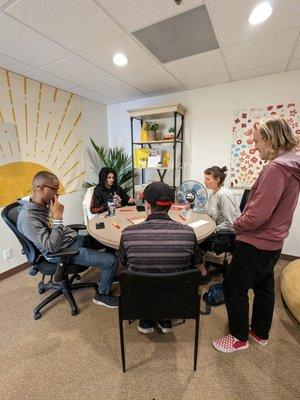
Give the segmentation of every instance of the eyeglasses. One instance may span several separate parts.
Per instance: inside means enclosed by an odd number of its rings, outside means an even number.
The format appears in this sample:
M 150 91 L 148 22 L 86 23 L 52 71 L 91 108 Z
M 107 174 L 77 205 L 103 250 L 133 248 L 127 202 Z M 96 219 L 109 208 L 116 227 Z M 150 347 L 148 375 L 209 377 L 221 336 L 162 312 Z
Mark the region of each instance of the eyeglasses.
M 39 187 L 43 186 L 51 189 L 57 192 L 59 189 L 59 187 L 53 187 L 43 184 L 41 185 L 36 186 Z

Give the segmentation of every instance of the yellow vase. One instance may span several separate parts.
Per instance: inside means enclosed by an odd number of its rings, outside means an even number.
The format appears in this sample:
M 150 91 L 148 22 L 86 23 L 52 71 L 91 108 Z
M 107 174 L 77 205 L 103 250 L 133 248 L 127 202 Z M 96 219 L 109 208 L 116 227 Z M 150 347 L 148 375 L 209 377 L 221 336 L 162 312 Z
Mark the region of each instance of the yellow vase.
M 141 142 L 146 142 L 148 139 L 148 131 L 144 130 L 141 130 L 140 136 L 141 140 Z

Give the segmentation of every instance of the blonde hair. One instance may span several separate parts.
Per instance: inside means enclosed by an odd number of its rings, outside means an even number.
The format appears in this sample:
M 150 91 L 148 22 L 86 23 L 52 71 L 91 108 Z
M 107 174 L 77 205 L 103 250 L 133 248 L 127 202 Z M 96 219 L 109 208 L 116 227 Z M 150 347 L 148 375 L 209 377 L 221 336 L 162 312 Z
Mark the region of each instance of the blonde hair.
M 270 147 L 268 153 L 268 159 L 273 160 L 277 156 L 280 151 L 291 151 L 295 149 L 299 144 L 299 139 L 293 132 L 291 128 L 285 118 L 279 117 L 275 117 L 259 121 L 255 126 L 254 129 L 258 129 L 261 135 L 262 139 L 270 143 Z

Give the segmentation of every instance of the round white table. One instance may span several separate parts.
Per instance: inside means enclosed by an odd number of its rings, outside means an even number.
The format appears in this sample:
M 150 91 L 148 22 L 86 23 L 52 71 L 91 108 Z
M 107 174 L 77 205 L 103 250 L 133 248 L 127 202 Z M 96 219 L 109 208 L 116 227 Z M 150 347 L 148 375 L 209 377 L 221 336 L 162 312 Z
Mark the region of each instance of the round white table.
M 87 223 L 87 227 L 88 233 L 101 243 L 111 248 L 118 249 L 119 247 L 122 231 L 125 228 L 133 224 L 130 220 L 133 220 L 147 217 L 146 212 L 139 212 L 136 210 L 136 206 L 128 206 L 116 209 L 116 215 L 108 217 L 106 212 L 97 215 Z M 198 242 L 200 243 L 213 233 L 215 226 L 215 222 L 208 216 L 204 214 L 199 214 L 192 211 L 188 212 L 186 216 L 182 217 L 179 210 L 170 210 L 168 214 L 174 220 L 186 225 L 194 224 L 196 225 L 191 227 L 193 228 Z M 96 229 L 96 223 L 100 222 L 103 222 L 105 226 L 104 229 Z

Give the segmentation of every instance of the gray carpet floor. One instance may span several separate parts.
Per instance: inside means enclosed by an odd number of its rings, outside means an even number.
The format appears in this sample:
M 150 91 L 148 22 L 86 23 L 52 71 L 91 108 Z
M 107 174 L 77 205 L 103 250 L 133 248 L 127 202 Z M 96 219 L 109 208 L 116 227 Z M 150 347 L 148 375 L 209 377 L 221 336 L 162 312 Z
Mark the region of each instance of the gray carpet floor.
M 283 304 L 280 294 L 280 273 L 286 262 L 280 261 L 276 269 L 276 305 L 269 344 L 264 347 L 252 342 L 248 350 L 230 354 L 219 353 L 212 348 L 212 340 L 227 332 L 227 319 L 224 305 L 214 308 L 210 316 L 201 316 L 200 331 L 198 369 L 193 373 L 193 344 L 194 322 L 176 323 L 171 334 L 163 335 L 156 332 L 149 335 L 141 335 L 136 328 L 137 322 L 125 325 L 125 341 L 127 361 L 127 371 L 124 375 L 121 368 L 117 311 L 97 306 L 92 301 L 93 289 L 84 290 L 74 294 L 81 313 L 72 318 L 67 301 L 57 301 L 46 311 L 38 322 L 33 319 L 32 311 L 45 295 L 39 295 L 37 291 L 38 277 L 30 277 L 25 270 L 0 282 L 0 297 L 1 301 L 0 316 L 0 398 L 5 400 L 96 399 L 218 399 L 252 399 L 300 399 L 300 327 Z M 90 269 L 82 280 L 95 280 L 97 275 Z

